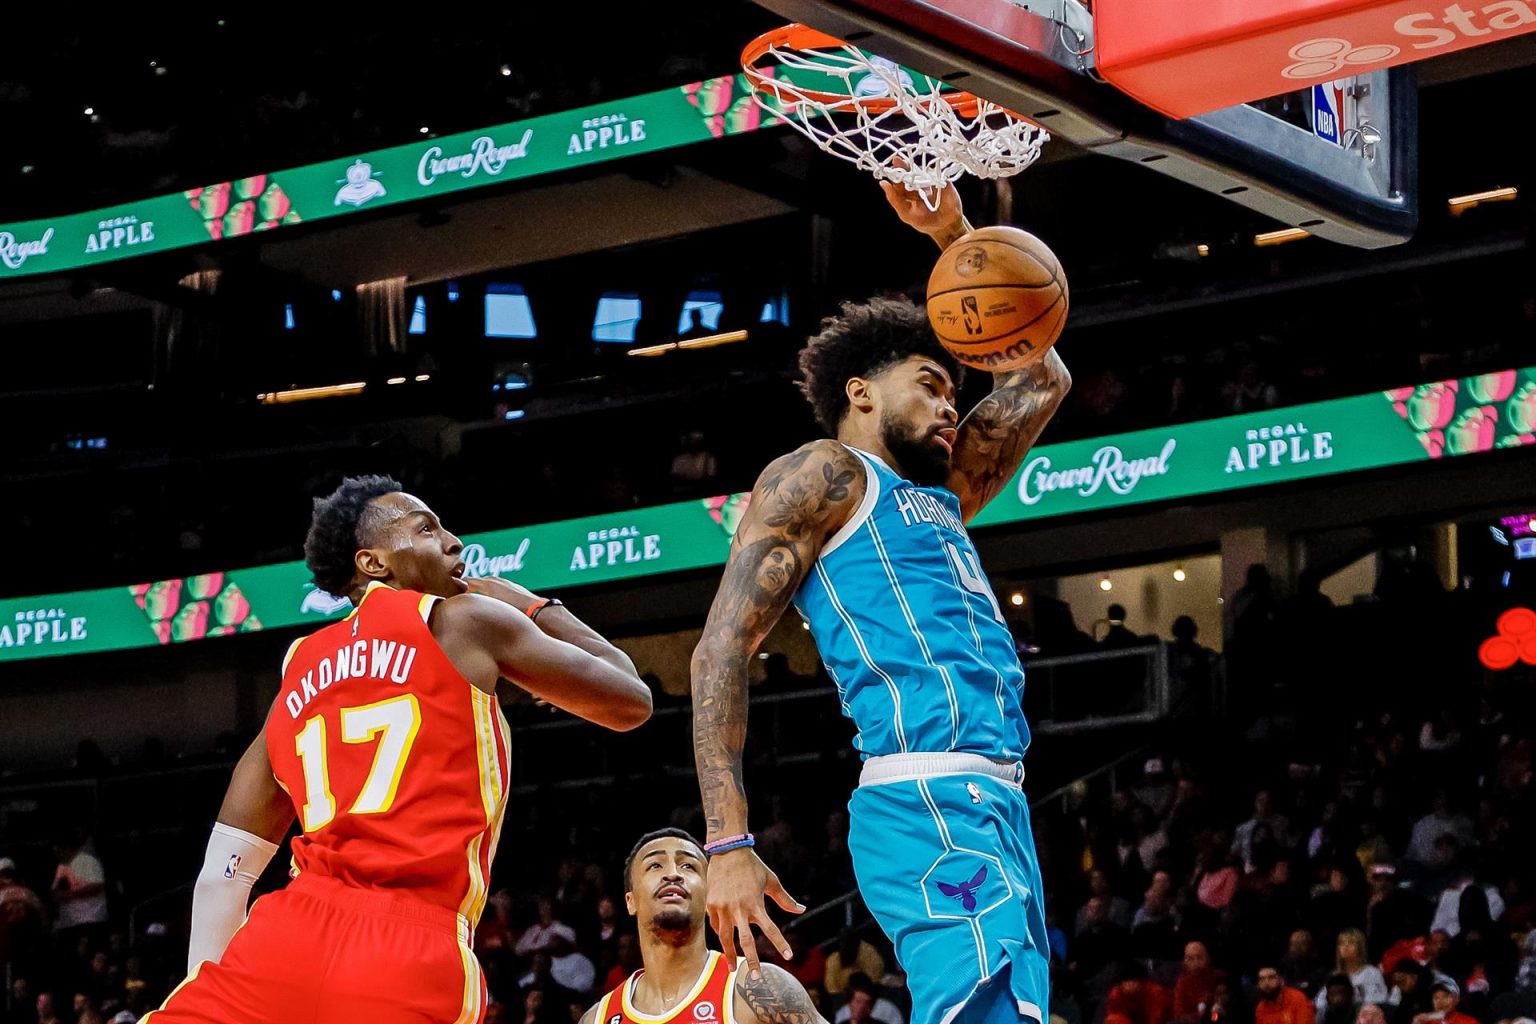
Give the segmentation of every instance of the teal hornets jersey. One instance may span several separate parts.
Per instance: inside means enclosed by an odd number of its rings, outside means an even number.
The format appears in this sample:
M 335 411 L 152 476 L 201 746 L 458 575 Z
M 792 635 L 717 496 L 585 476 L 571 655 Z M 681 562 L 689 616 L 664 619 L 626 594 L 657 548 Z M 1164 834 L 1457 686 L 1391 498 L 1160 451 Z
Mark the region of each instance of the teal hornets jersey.
M 968 752 L 1002 760 L 1022 759 L 1030 738 L 1022 707 L 1024 676 L 1014 643 L 963 523 L 957 496 L 947 489 L 914 485 L 871 454 L 852 449 L 866 466 L 867 492 L 852 518 L 828 542 L 794 599 L 795 606 L 809 626 L 828 672 L 838 689 L 843 711 L 858 727 L 855 745 L 863 757 L 903 753 Z

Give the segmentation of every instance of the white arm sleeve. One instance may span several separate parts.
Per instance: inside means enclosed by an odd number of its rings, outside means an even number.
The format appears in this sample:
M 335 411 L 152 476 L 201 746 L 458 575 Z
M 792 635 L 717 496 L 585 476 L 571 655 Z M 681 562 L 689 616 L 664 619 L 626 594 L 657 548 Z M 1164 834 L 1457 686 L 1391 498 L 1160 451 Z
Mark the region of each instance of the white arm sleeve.
M 192 972 L 204 960 L 218 962 L 230 940 L 245 918 L 250 890 L 277 850 L 277 846 L 255 835 L 222 823 L 213 826 L 202 869 L 195 883 L 187 971 Z

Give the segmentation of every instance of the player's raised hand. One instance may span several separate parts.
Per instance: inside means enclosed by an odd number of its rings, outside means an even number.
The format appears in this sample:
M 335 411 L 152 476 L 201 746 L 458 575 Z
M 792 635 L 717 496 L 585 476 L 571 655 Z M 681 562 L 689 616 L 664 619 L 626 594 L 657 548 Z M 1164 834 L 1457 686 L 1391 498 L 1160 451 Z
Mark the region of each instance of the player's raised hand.
M 510 580 L 492 576 L 488 577 L 468 578 L 463 580 L 467 592 L 480 594 L 503 602 L 523 612 L 541 599 L 536 594 Z
M 806 908 L 788 894 L 773 871 L 769 869 L 751 848 L 741 848 L 714 855 L 709 862 L 707 911 L 711 926 L 720 938 L 723 955 L 732 963 L 739 955 L 747 958 L 750 977 L 760 977 L 760 961 L 751 927 L 756 924 L 787 961 L 794 952 L 767 913 L 764 896 L 770 896 L 784 911 L 799 914 Z
M 947 184 L 943 187 L 936 209 L 930 209 L 921 194 L 900 184 L 882 180 L 880 184 L 889 203 L 903 222 L 918 231 L 931 236 L 951 233 L 964 222 L 963 209 L 960 198 L 953 184 Z

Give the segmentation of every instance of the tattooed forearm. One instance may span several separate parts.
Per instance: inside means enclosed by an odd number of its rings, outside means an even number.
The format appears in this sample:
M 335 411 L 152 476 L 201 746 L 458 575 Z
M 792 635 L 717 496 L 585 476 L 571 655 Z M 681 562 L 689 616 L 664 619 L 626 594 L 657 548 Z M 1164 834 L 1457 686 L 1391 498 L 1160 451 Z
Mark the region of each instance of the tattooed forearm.
M 860 499 L 863 476 L 857 458 L 835 442 L 819 442 L 774 462 L 757 482 L 748 511 L 739 526 L 728 563 L 692 664 L 695 758 L 709 838 L 746 831 L 747 808 L 741 773 L 741 755 L 746 733 L 748 667 L 752 656 L 785 611 L 828 535 L 840 525 Z
M 978 404 L 961 423 L 952 462 L 950 486 L 960 498 L 964 520 L 969 520 L 994 498 L 1010 480 L 1071 387 L 1071 376 L 1054 348 L 1032 366 L 996 376 L 994 390 Z
M 737 1015 L 747 1021 L 755 1020 L 759 1024 L 826 1024 L 800 983 L 786 972 L 776 966 L 764 964 L 760 978 L 753 979 L 745 970 L 737 974 L 736 989 L 739 1005 L 745 1002 L 749 1015 Z

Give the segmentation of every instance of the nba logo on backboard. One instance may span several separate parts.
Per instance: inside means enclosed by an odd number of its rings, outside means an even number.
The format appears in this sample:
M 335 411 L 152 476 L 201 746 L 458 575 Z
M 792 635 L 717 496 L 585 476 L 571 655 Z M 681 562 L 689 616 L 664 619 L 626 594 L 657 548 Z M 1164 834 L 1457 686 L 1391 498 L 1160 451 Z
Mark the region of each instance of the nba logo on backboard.
M 1341 123 L 1344 105 L 1344 91 L 1341 83 L 1321 83 L 1313 86 L 1311 90 L 1312 100 L 1312 125 L 1315 136 L 1341 146 L 1342 132 Z

